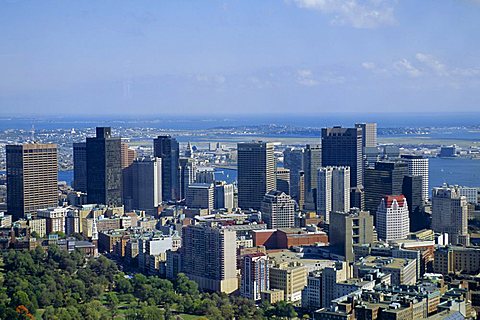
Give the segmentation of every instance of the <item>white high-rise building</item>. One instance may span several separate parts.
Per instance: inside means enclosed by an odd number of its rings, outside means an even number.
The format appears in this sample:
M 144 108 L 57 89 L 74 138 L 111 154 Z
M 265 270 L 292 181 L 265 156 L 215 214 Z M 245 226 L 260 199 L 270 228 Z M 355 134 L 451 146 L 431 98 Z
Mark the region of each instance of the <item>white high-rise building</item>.
M 427 201 L 429 197 L 429 159 L 421 156 L 409 155 L 403 155 L 402 158 L 408 165 L 408 174 L 414 176 L 422 176 L 422 200 Z
M 447 233 L 449 239 L 452 244 L 458 244 L 469 245 L 468 225 L 468 204 L 466 196 L 460 196 L 460 191 L 458 187 L 454 187 L 442 186 L 444 187 L 434 188 L 432 192 L 432 222 L 431 227 L 433 231 L 441 233 Z
M 388 195 L 383 198 L 378 208 L 376 215 L 376 227 L 379 239 L 386 241 L 389 241 L 401 239 L 406 239 L 409 233 L 409 227 L 410 223 L 408 205 L 405 196 L 401 195 Z
M 318 169 L 317 206 L 317 212 L 324 217 L 324 222 L 329 223 L 330 212 L 334 211 L 337 212 L 348 212 L 350 208 L 350 167 L 323 167 Z
M 295 201 L 291 199 L 291 197 L 283 192 L 275 190 L 272 190 L 265 195 L 263 200 L 261 204 L 261 211 L 263 220 L 267 223 L 268 228 L 287 228 L 294 227 L 295 213 Z
M 261 292 L 269 290 L 269 263 L 268 256 L 263 253 L 251 253 L 253 254 L 248 254 L 242 257 L 241 266 L 241 280 L 240 293 L 243 297 L 257 301 L 261 299 Z

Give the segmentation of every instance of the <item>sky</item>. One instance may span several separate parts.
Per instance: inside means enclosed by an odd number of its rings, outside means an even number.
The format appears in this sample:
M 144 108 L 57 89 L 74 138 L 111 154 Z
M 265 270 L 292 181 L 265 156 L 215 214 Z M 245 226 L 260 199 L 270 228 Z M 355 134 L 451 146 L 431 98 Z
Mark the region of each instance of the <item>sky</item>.
M 87 115 L 230 114 L 278 114 L 317 115 L 327 113 L 397 113 L 408 115 L 419 112 L 480 112 L 480 0 L 323 0 L 153 1 L 106 1 L 27 1 L 3 0 L 0 11 L 0 115 L 41 114 Z

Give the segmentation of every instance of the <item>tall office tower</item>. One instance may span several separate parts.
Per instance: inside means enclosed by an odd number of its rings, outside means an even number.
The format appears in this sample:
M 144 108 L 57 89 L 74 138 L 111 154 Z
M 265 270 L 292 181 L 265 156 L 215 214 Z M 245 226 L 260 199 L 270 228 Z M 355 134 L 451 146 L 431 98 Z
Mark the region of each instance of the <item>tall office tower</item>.
M 186 206 L 190 208 L 204 209 L 213 210 L 214 208 L 214 185 L 210 183 L 193 183 L 188 186 L 186 198 Z
M 431 226 L 433 231 L 441 233 L 447 233 L 451 244 L 458 244 L 469 245 L 468 224 L 468 203 L 466 197 L 460 195 L 458 187 L 452 187 L 445 186 L 432 189 L 432 224 Z
M 123 204 L 122 197 L 122 178 L 121 155 L 121 139 L 118 137 L 111 137 L 111 127 L 96 127 L 96 137 L 86 138 L 87 160 L 87 195 L 89 203 L 106 204 L 104 205 L 120 206 Z
M 350 208 L 350 167 L 322 167 L 318 169 L 317 207 L 317 214 L 324 216 L 324 222 L 328 224 L 331 211 L 349 212 Z
M 330 214 L 329 237 L 330 245 L 337 252 L 345 257 L 346 261 L 353 262 L 355 257 L 354 256 L 353 248 L 355 245 L 370 244 L 373 242 L 373 216 L 368 213 L 370 212 L 362 211 L 356 208 L 352 208 L 349 213 L 341 212 L 333 212 Z
M 422 190 L 422 176 L 416 176 L 408 175 L 404 177 L 403 183 L 402 192 L 406 199 L 408 204 L 410 223 L 410 231 L 415 232 L 424 229 L 429 229 L 429 220 L 428 215 L 424 213 L 423 209 Z
M 156 215 L 158 206 L 162 203 L 162 187 L 161 158 L 140 158 L 136 160 L 129 166 L 123 170 L 123 182 L 124 192 L 123 196 L 125 206 L 127 210 L 143 210 L 152 215 Z
M 316 199 L 317 193 L 316 189 L 318 185 L 317 177 L 318 173 L 317 174 L 318 168 L 322 167 L 322 147 L 318 144 L 311 145 L 307 144 L 305 148 L 304 157 L 305 186 L 305 201 L 308 205 L 311 210 L 316 210 Z
M 351 188 L 350 193 L 350 207 L 353 208 L 357 208 L 361 210 L 365 210 L 365 195 L 364 188 L 362 187 L 354 187 L 356 188 Z
M 179 171 L 180 177 L 179 181 L 180 187 L 180 199 L 186 199 L 187 190 L 189 185 L 195 182 L 196 176 L 196 166 L 195 162 L 193 158 L 180 158 L 179 161 L 180 168 Z
M 260 142 L 242 143 L 238 143 L 238 153 L 237 157 L 238 169 L 238 204 L 241 209 L 252 209 L 259 210 L 263 199 L 266 193 L 276 189 L 274 147 L 273 143 L 258 141 Z
M 290 170 L 285 168 L 277 168 L 276 173 L 276 178 L 277 190 L 281 191 L 289 195 L 290 195 Z
M 184 228 L 182 232 L 182 246 L 181 251 L 183 272 L 192 280 L 196 282 L 201 290 L 205 290 L 228 293 L 232 293 L 238 289 L 238 280 L 236 274 L 237 251 L 236 246 L 236 231 L 229 229 L 222 229 L 204 224 L 190 225 Z
M 409 224 L 410 226 L 408 206 L 405 196 L 401 195 L 386 195 L 381 201 L 376 214 L 376 227 L 379 239 L 386 241 L 389 241 L 402 239 L 406 239 L 409 233 Z
M 423 201 L 427 201 L 429 197 L 429 159 L 422 156 L 408 155 L 402 155 L 401 158 L 407 163 L 408 167 L 408 174 L 414 176 L 422 176 L 422 197 Z
M 74 175 L 73 186 L 74 190 L 83 192 L 87 192 L 87 161 L 86 142 L 80 143 L 73 143 L 73 157 Z
M 274 229 L 277 228 L 287 228 L 294 227 L 295 213 L 295 201 L 291 199 L 291 197 L 283 192 L 275 190 L 272 190 L 265 194 L 264 198 L 261 204 L 261 208 L 262 216 L 263 220 L 267 223 L 268 228 Z
M 38 209 L 42 209 L 50 207 L 57 207 L 58 203 L 58 169 L 57 148 L 57 144 L 35 144 L 11 145 L 6 145 L 6 160 L 7 182 L 8 189 L 7 194 L 7 206 L 8 212 L 12 215 L 14 220 L 36 214 Z
M 162 197 L 164 201 L 175 201 L 180 199 L 180 186 L 179 179 L 180 175 L 179 173 L 180 169 L 179 156 L 179 144 L 175 138 L 172 138 L 169 134 L 164 136 L 158 136 L 154 141 L 154 156 L 162 159 Z
M 243 297 L 257 301 L 257 300 L 261 300 L 261 292 L 269 290 L 269 263 L 267 254 L 257 253 L 248 254 L 242 257 L 241 266 L 241 280 L 240 293 Z
M 136 157 L 136 151 L 132 149 L 130 149 L 128 143 L 122 141 L 121 144 L 121 165 L 123 170 L 132 164 Z
M 362 143 L 364 159 L 364 168 L 373 166 L 378 159 L 378 155 L 379 153 L 377 147 L 377 123 L 358 123 L 354 125 L 357 128 L 362 129 Z
M 225 209 L 229 211 L 234 208 L 234 188 L 233 184 L 228 184 L 224 181 L 218 181 L 215 183 L 214 198 L 214 209 Z
M 299 180 L 299 186 L 298 203 L 299 210 L 304 210 L 305 196 L 305 176 L 303 171 L 300 171 Z
M 402 162 L 380 161 L 375 163 L 375 168 L 367 168 L 365 171 L 365 210 L 375 213 L 382 199 L 386 195 L 395 195 L 402 194 L 403 181 L 405 176 L 408 175 L 408 168 L 406 163 Z
M 478 195 L 479 189 L 475 187 L 471 187 L 461 186 L 459 188 L 459 192 L 461 196 L 465 196 L 467 198 L 467 202 L 476 205 L 478 204 Z
M 349 166 L 351 171 L 350 180 L 350 184 L 352 188 L 363 185 L 363 153 L 362 142 L 363 138 L 362 129 L 358 128 L 344 128 L 338 126 L 331 128 L 322 128 L 322 166 Z
M 290 196 L 294 199 L 300 204 L 300 178 L 301 172 L 304 172 L 304 148 L 287 148 L 284 152 L 284 168 L 285 168 L 290 170 Z
M 362 129 L 362 145 L 364 148 L 373 147 L 377 147 L 377 124 L 375 123 L 357 123 L 354 127 Z

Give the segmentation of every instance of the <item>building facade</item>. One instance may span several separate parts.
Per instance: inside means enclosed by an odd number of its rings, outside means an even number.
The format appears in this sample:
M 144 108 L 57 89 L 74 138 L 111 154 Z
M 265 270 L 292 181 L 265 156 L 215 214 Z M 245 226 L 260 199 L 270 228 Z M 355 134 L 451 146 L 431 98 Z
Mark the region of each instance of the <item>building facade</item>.
M 379 239 L 386 241 L 405 239 L 408 237 L 410 224 L 408 206 L 405 196 L 401 195 L 396 196 L 392 195 L 388 195 L 383 198 L 377 210 L 376 217 L 376 227 Z
M 13 216 L 13 220 L 17 220 L 24 217 L 35 216 L 38 209 L 42 209 L 50 207 L 56 207 L 58 204 L 58 158 L 57 145 L 53 144 L 44 144 L 32 143 L 34 144 L 14 145 L 6 145 L 6 159 L 7 181 L 8 188 L 7 197 L 7 210 Z
M 162 159 L 162 197 L 164 201 L 175 201 L 180 199 L 180 182 L 179 184 L 180 174 L 179 149 L 179 144 L 175 138 L 173 138 L 169 135 L 165 135 L 163 136 L 158 136 L 154 141 L 154 156 Z
M 89 203 L 103 204 L 113 206 L 120 206 L 123 204 L 122 197 L 122 178 L 121 155 L 121 139 L 117 137 L 112 137 L 110 127 L 96 127 L 96 137 L 91 137 L 86 139 L 87 158 L 87 195 Z
M 275 190 L 271 190 L 265 195 L 261 205 L 262 218 L 267 224 L 268 228 L 285 228 L 294 227 L 295 221 L 295 201 L 291 199 L 291 197 L 283 192 Z
M 238 166 L 238 206 L 243 209 L 252 209 L 259 210 L 265 194 L 270 191 L 276 189 L 276 179 L 275 172 L 276 168 L 274 154 L 274 147 L 273 143 L 258 141 L 260 142 L 243 143 L 239 143 L 237 148 L 238 152 L 237 160 Z

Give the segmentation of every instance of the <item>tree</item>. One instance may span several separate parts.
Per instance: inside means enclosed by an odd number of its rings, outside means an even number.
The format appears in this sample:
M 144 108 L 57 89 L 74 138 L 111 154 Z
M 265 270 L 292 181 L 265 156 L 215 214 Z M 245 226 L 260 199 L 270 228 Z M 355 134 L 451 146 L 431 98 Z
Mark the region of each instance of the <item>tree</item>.
M 112 316 L 112 320 L 114 319 L 117 314 L 117 309 L 119 304 L 119 300 L 117 296 L 114 292 L 109 292 L 106 296 L 106 302 L 107 306 L 110 311 Z

